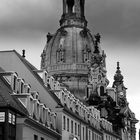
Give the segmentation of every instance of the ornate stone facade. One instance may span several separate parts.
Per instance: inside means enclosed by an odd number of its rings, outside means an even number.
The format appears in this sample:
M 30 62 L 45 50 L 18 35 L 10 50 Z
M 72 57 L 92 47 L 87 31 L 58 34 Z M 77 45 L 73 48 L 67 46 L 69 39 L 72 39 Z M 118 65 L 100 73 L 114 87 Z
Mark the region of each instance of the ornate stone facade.
M 44 69 L 48 71 L 49 75 L 51 75 L 57 80 L 75 96 L 87 106 L 89 107 L 93 107 L 99 110 L 102 124 L 106 121 L 109 121 L 112 125 L 113 133 L 114 133 L 121 137 L 122 140 L 135 140 L 135 135 L 136 131 L 135 128 L 135 124 L 138 122 L 134 114 L 130 109 L 127 101 L 126 94 L 126 89 L 123 83 L 123 77 L 120 70 L 119 63 L 117 63 L 117 69 L 116 73 L 114 77 L 114 82 L 111 88 L 108 87 L 109 83 L 106 73 L 106 55 L 100 46 L 101 39 L 101 35 L 99 33 L 92 35 L 90 31 L 87 27 L 87 22 L 84 15 L 84 8 L 85 0 L 63 0 L 63 13 L 60 22 L 60 27 L 54 35 L 49 34 L 47 37 L 47 43 L 45 47 L 41 56 L 42 57 L 41 64 L 41 69 Z M 57 97 L 62 98 L 62 94 L 58 94 Z M 106 134 L 103 136 L 107 137 Z

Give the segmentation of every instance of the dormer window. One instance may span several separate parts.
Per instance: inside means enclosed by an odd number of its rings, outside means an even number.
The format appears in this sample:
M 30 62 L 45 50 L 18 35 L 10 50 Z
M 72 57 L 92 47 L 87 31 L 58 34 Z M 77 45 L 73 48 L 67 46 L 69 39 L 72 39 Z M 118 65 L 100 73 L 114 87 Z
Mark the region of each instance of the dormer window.
M 23 93 L 23 90 L 24 84 L 25 83 L 21 82 L 21 86 L 20 93 Z
M 82 54 L 83 52 L 83 61 L 84 63 L 88 61 L 89 59 L 90 61 L 91 51 L 88 47 L 87 44 L 85 48 L 84 47 Z
M 13 78 L 13 89 L 15 92 L 16 88 L 16 83 L 17 77 L 15 75 Z
M 65 61 L 65 51 L 63 47 L 62 46 L 61 44 L 59 48 L 57 51 L 57 62 L 60 63 L 64 63 Z

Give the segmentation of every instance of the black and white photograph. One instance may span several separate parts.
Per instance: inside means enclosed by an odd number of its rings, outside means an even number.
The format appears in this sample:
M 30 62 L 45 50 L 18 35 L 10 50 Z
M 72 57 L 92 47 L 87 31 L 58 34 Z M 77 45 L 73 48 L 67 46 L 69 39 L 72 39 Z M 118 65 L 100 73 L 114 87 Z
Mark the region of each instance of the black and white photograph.
M 140 35 L 140 0 L 0 0 L 0 140 L 140 140 L 140 92 Z

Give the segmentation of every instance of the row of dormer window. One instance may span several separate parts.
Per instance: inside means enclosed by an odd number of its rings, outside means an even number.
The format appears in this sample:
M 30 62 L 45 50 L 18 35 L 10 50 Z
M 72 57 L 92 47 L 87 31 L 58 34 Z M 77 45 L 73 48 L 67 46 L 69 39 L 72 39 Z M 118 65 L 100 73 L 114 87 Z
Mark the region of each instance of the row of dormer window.
M 81 117 L 85 120 L 87 121 L 93 126 L 98 129 L 100 129 L 100 111 L 93 107 L 93 108 L 90 109 L 93 111 L 91 111 L 81 102 L 77 99 L 71 94 L 69 93 L 71 92 L 65 91 L 60 91 L 59 94 L 59 96 L 58 96 L 62 104 L 68 108 L 75 113 Z
M 17 97 L 19 100 L 24 106 L 27 110 L 29 114 L 30 117 L 45 126 L 53 129 L 56 130 L 56 113 L 52 112 L 49 108 L 47 108 L 45 104 L 41 103 L 39 100 L 39 93 L 35 91 L 31 92 L 31 87 L 28 83 L 27 85 L 24 80 L 18 77 L 17 73 L 11 72 L 4 76 L 11 85 L 12 91 L 13 89 L 14 94 L 12 94 L 12 95 Z
M 12 76 L 11 81 L 11 85 L 13 91 L 15 91 L 13 92 L 17 94 L 24 93 L 29 93 L 31 88 L 32 87 L 28 84 L 26 84 L 24 80 L 20 78 L 17 77 L 19 76 L 15 73 L 14 73 L 10 76 Z
M 76 97 L 72 94 L 65 88 L 63 88 L 61 87 L 59 82 L 55 80 L 51 75 L 50 77 L 47 73 L 46 75 L 46 78 L 43 78 L 47 80 L 44 80 L 45 85 L 49 85 L 49 87 L 53 90 L 55 94 L 60 100 L 62 104 L 75 113 L 81 117 L 85 120 L 87 121 L 93 126 L 98 129 L 100 129 L 100 122 L 101 120 L 102 127 L 107 130 L 111 132 L 113 131 L 112 128 L 112 124 L 106 120 L 104 119 L 100 119 L 100 111 L 98 110 L 94 107 L 93 106 L 87 107 L 81 102 L 80 103 L 79 99 L 75 98 Z M 48 73 L 46 71 L 44 72 Z
M 36 98 L 35 98 L 30 94 L 31 95 L 27 96 L 26 101 L 27 99 L 26 106 L 26 107 L 28 111 L 30 116 L 36 120 L 40 122 L 44 125 L 50 128 L 56 129 L 56 113 L 52 112 L 51 111 L 50 109 L 45 106 L 45 104 L 40 103 L 40 101 Z

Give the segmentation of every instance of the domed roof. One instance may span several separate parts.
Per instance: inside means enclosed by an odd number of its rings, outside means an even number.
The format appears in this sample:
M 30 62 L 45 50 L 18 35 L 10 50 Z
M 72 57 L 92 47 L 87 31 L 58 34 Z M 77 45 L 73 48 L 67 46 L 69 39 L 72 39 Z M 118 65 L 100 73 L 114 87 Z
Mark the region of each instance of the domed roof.
M 44 54 L 45 56 L 44 65 L 41 67 L 47 69 L 50 73 L 51 71 L 55 73 L 56 73 L 56 70 L 59 74 L 59 72 L 66 71 L 73 72 L 73 70 L 77 69 L 83 69 L 81 72 L 83 73 L 85 71 L 87 63 L 90 58 L 91 52 L 93 52 L 95 48 L 94 47 L 94 41 L 92 36 L 89 30 L 84 28 L 72 27 L 63 27 L 59 29 L 52 37 L 46 45 L 43 52 L 46 54 Z M 78 68 L 79 65 L 82 68 Z
M 87 27 L 87 22 L 84 15 L 84 4 L 85 0 L 63 0 L 63 13 L 60 22 L 60 27 L 56 32 L 56 33 L 52 35 L 53 34 L 48 33 L 47 38 L 47 43 L 41 55 L 42 58 L 41 63 L 41 69 L 46 69 L 49 73 L 49 74 L 54 76 L 54 78 L 60 82 L 60 81 L 66 84 L 70 91 L 75 94 L 78 98 L 83 99 L 85 96 L 85 90 L 87 85 L 88 77 L 88 63 L 91 59 L 92 53 L 95 52 L 100 53 L 100 47 L 98 52 L 97 49 L 96 49 L 100 42 L 100 35 L 92 36 L 92 35 Z

